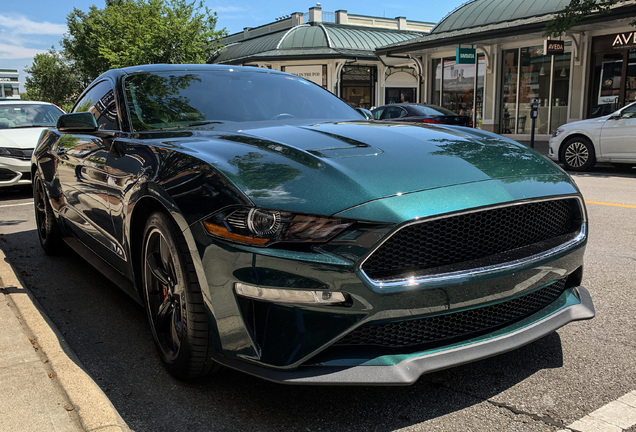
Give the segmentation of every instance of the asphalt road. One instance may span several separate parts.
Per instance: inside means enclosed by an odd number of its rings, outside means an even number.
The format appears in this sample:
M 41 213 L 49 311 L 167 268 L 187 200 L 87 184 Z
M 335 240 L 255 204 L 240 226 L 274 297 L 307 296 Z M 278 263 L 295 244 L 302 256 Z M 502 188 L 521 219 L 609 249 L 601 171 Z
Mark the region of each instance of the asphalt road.
M 163 370 L 151 340 L 143 309 L 72 252 L 62 257 L 45 257 L 37 241 L 30 190 L 0 191 L 0 245 L 9 260 L 80 358 L 88 372 L 106 393 L 129 426 L 136 431 L 289 431 L 393 431 L 556 431 L 631 391 L 636 390 L 636 260 L 636 170 L 618 170 L 607 167 L 575 176 L 587 202 L 590 221 L 590 240 L 586 255 L 584 285 L 591 291 L 597 312 L 596 319 L 571 324 L 555 333 L 516 351 L 476 363 L 424 376 L 412 387 L 291 387 L 271 383 L 227 369 L 212 377 L 190 383 L 177 382 Z

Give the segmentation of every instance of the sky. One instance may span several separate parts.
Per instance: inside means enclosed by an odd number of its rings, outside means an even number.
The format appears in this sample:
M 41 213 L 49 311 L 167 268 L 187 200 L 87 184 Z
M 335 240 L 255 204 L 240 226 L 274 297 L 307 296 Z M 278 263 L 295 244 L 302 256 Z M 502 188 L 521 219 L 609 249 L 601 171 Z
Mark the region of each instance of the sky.
M 35 54 L 45 52 L 52 47 L 58 50 L 61 48 L 60 42 L 67 30 L 66 17 L 75 8 L 87 12 L 92 4 L 100 8 L 105 8 L 105 0 L 0 0 L 0 69 L 19 69 L 21 86 L 20 91 L 24 91 L 24 68 L 31 65 Z M 248 0 L 229 2 L 224 2 L 217 0 L 204 0 L 204 4 L 218 15 L 217 29 L 225 28 L 231 34 L 242 31 L 244 27 L 256 27 L 274 21 L 278 18 L 296 12 L 305 13 L 317 4 L 311 1 L 303 2 L 279 0 Z M 410 20 L 436 23 L 468 0 L 398 0 L 379 2 L 370 2 L 366 0 L 341 0 L 336 2 L 321 1 L 322 11 L 333 12 L 344 9 L 350 14 L 354 14 L 392 18 L 402 16 Z

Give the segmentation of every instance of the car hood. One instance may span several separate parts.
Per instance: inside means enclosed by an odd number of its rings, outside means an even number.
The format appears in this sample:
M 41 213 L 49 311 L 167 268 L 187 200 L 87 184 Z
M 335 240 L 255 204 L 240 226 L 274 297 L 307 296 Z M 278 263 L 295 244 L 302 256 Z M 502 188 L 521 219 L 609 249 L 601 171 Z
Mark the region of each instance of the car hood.
M 202 139 L 211 132 L 197 131 L 188 139 L 178 141 L 180 147 L 216 167 L 258 206 L 311 213 L 332 214 L 384 198 L 410 196 L 415 192 L 440 189 L 470 183 L 496 181 L 512 184 L 550 177 L 550 182 L 569 182 L 568 177 L 550 161 L 520 144 L 497 135 L 473 129 L 448 126 L 426 126 L 372 122 L 344 122 L 309 125 L 267 125 L 225 133 L 216 129 L 213 142 Z M 522 190 L 513 194 L 498 199 L 505 200 L 525 198 Z
M 608 115 L 599 117 L 570 122 L 559 127 L 566 130 L 590 129 L 598 127 L 599 128 L 603 126 L 603 124 L 613 115 Z
M 0 129 L 0 147 L 10 148 L 31 149 L 35 148 L 42 131 L 47 128 L 36 127 L 34 128 L 24 128 Z

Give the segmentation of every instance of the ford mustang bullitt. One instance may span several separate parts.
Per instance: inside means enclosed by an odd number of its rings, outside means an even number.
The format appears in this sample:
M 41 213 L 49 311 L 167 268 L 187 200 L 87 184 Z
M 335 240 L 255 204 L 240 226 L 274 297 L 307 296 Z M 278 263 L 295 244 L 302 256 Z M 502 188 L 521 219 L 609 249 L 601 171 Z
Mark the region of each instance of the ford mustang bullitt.
M 595 311 L 588 291 L 581 286 L 588 223 L 582 195 L 568 175 L 552 162 L 520 144 L 494 134 L 461 126 L 369 121 L 339 98 L 301 77 L 266 69 L 213 65 L 146 65 L 107 71 L 83 92 L 73 109 L 42 135 L 31 159 L 37 232 L 44 251 L 52 255 L 70 246 L 145 307 L 151 334 L 165 368 L 177 378 L 196 378 L 228 366 L 272 381 L 296 384 L 410 384 L 426 373 L 489 357 L 528 344 L 573 321 L 592 318 Z

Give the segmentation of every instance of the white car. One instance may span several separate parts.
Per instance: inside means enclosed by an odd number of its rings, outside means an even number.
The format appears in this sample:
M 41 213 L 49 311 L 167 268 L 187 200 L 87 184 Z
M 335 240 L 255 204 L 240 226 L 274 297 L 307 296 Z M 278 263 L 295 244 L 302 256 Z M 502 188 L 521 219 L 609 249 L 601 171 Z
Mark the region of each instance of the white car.
M 591 169 L 596 162 L 609 162 L 619 164 L 636 164 L 636 101 L 611 114 L 601 117 L 568 123 L 558 128 L 549 142 L 549 151 L 548 155 L 552 160 L 561 162 L 567 170 L 582 171 Z
M 31 184 L 31 155 L 43 130 L 50 127 L 55 127 L 59 116 L 65 112 L 54 105 L 47 102 L 0 100 L 0 187 Z

